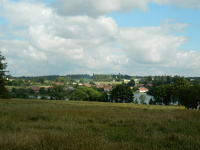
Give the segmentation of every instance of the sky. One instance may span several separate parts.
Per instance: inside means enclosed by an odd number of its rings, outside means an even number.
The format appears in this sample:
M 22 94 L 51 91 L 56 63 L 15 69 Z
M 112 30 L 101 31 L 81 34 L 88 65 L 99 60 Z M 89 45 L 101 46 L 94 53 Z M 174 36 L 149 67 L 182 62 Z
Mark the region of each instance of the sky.
M 0 0 L 0 51 L 5 58 L 8 65 L 7 69 L 12 76 L 31 76 L 54 75 L 81 74 L 91 74 L 95 73 L 104 74 L 121 74 L 146 76 L 151 75 L 178 75 L 187 77 L 200 76 L 200 67 L 199 63 L 200 59 L 200 0 L 132 0 L 94 0 Z

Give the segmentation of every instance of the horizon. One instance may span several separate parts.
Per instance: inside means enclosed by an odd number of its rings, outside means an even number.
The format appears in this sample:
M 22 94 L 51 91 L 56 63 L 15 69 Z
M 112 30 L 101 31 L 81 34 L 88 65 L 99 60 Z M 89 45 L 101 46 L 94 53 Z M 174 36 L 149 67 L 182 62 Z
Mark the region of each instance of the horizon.
M 200 47 L 199 43 L 200 35 L 200 21 L 197 16 L 200 16 L 200 0 L 173 0 L 143 0 L 139 1 L 133 0 L 114 0 L 110 1 L 102 0 L 89 0 L 85 1 L 77 0 L 69 1 L 71 0 L 10 0 L 0 0 L 0 51 L 5 58 L 8 65 L 7 69 L 12 76 L 41 76 L 44 74 L 68 74 L 72 73 L 77 74 L 84 72 L 88 74 L 97 73 L 103 74 L 121 72 L 128 75 L 148 76 L 151 75 L 165 75 L 174 76 L 178 75 L 186 77 L 198 77 L 200 74 L 199 59 L 200 61 Z
M 189 76 L 175 75 L 174 76 L 168 75 L 146 75 L 148 76 L 134 75 L 124 74 L 120 73 L 120 75 L 124 76 L 127 75 L 127 76 L 136 77 L 145 77 L 152 76 L 150 77 L 161 76 L 167 76 L 174 77 L 179 76 L 177 77 L 192 78 L 200 78 L 200 76 Z M 26 77 L 38 77 L 53 76 L 57 76 L 61 77 L 70 75 L 74 76 L 72 75 L 88 75 L 92 77 L 94 75 L 92 74 L 85 74 L 79 73 L 81 74 L 74 74 L 60 75 L 56 74 L 58 75 L 54 74 L 56 75 L 43 75 L 29 76 L 23 76 L 25 75 L 19 76 L 12 76 L 11 74 L 11 76 L 15 78 Z M 110 76 L 115 75 L 119 75 L 119 74 L 105 74 L 99 73 L 101 74 L 95 74 L 98 75 L 112 75 Z

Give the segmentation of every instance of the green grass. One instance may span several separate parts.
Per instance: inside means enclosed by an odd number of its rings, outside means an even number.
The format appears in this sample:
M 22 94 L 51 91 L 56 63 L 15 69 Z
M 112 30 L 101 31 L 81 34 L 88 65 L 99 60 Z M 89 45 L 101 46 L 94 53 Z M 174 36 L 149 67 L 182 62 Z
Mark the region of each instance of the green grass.
M 27 89 L 31 87 L 29 86 L 6 86 L 10 91 L 14 88 L 19 89 L 19 88 L 23 88 Z
M 118 81 L 114 82 L 99 82 L 95 81 L 96 84 L 99 84 L 97 83 L 102 84 L 106 84 L 104 85 L 112 84 L 116 84 L 114 85 L 118 84 L 122 84 L 123 83 Z
M 165 149 L 198 150 L 200 146 L 200 111 L 194 110 L 189 110 L 176 106 L 152 106 L 146 105 L 126 104 L 106 103 L 88 102 L 66 101 L 29 100 L 23 100 L 14 99 L 10 100 L 0 100 L 0 150 L 9 149 L 57 149 L 88 150 L 102 150 L 106 149 L 110 150 L 123 149 L 137 149 L 151 149 L 156 150 Z

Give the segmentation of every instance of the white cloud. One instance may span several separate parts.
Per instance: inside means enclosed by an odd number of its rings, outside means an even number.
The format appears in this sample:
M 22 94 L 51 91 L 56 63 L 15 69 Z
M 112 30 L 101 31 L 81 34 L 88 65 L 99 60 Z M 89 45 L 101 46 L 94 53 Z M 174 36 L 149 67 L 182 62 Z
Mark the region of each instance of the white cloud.
M 123 46 L 123 48 L 128 55 L 131 59 L 132 60 L 142 63 L 158 63 L 162 65 L 163 63 L 167 63 L 174 59 L 175 56 L 179 46 L 185 42 L 186 38 L 182 36 L 169 35 L 167 34 L 169 29 L 170 28 L 163 26 L 159 26 L 161 27 L 151 27 L 135 28 L 131 28 L 121 29 L 119 40 Z
M 147 8 L 147 4 L 148 0 L 139 0 L 141 1 L 133 0 L 108 0 L 110 1 L 104 0 L 83 0 L 85 1 L 79 0 L 72 0 L 74 1 L 68 0 L 58 0 L 56 1 L 55 1 L 54 5 L 59 13 L 59 14 L 64 15 L 70 16 L 71 15 L 82 15 L 97 16 L 104 15 L 113 11 L 127 12 L 133 10 L 131 9 L 138 8 L 144 10 L 148 9 Z
M 3 3 L 0 10 L 0 15 L 1 17 L 5 17 L 7 19 L 10 26 L 24 26 L 26 27 L 32 25 L 44 24 L 48 24 L 48 22 L 52 15 L 52 11 L 51 9 L 46 7 L 44 4 L 38 3 L 31 3 L 27 1 L 17 2 L 5 1 L 7 2 L 3 2 Z
M 8 52 L 9 51 L 5 48 L 1 48 L 0 51 L 4 54 Z
M 133 0 L 129 0 L 123 1 L 119 0 L 105 1 L 106 0 L 98 1 L 91 0 L 83 1 L 76 0 L 74 1 L 65 1 L 57 0 L 60 4 L 57 8 L 61 15 L 55 13 L 53 9 L 44 4 L 38 2 L 25 0 L 17 3 L 6 1 L 0 1 L 2 7 L 0 10 L 0 16 L 4 16 L 8 21 L 9 25 L 1 29 L 0 50 L 6 54 L 9 69 L 13 75 L 34 75 L 57 74 L 80 73 L 121 73 L 144 75 L 166 73 L 173 74 L 177 72 L 177 68 L 184 68 L 196 70 L 199 72 L 198 61 L 200 58 L 200 52 L 183 52 L 179 50 L 179 46 L 188 41 L 185 36 L 177 36 L 176 33 L 180 33 L 189 24 L 172 22 L 174 20 L 164 20 L 160 26 L 135 28 L 137 27 L 125 28 L 120 28 L 113 18 L 102 16 L 112 11 L 129 11 L 135 8 L 139 8 L 145 11 L 148 0 L 137 1 Z M 8 34 L 12 35 L 12 39 L 6 38 Z
M 95 17 L 95 16 L 99 16 L 107 14 L 113 12 L 129 12 L 135 9 L 139 9 L 145 11 L 148 9 L 148 3 L 155 3 L 163 5 L 170 5 L 170 4 L 188 8 L 188 7 L 200 9 L 200 1 L 198 0 L 138 0 L 108 0 L 81 0 L 72 0 L 74 1 L 68 0 L 58 0 L 53 3 L 53 7 L 56 8 L 57 12 L 62 15 L 66 16 L 83 15 L 87 15 Z
M 55 26 L 58 29 L 57 34 L 58 34 L 63 37 L 68 38 L 84 39 L 87 38 L 96 38 L 104 36 L 104 37 L 108 37 L 113 36 L 117 31 L 118 33 L 118 26 L 115 21 L 111 18 L 105 17 L 102 16 L 95 19 L 87 16 L 76 16 L 72 17 L 68 17 L 57 20 L 57 22 L 59 22 L 61 23 Z
M 24 50 L 23 52 L 24 56 L 23 54 L 24 57 L 28 57 L 35 60 L 47 60 L 47 58 L 45 54 L 44 53 L 37 50 L 31 46 L 29 46 L 28 50 Z
M 192 8 L 195 8 L 200 9 L 200 1 L 198 0 L 153 0 L 153 2 L 155 2 L 159 4 L 166 5 L 164 4 L 171 5 L 169 4 L 176 5 L 181 7 L 190 8 L 188 7 Z

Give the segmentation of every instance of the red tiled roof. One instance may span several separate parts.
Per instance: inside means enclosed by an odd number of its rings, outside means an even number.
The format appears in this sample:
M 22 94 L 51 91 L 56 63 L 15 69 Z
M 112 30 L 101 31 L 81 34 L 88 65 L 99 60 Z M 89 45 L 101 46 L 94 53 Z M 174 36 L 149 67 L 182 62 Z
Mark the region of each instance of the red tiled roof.
M 112 90 L 112 87 L 111 86 L 107 86 L 103 89 L 105 90 L 110 89 L 108 90 Z
M 141 92 L 142 91 L 148 90 L 144 87 L 138 88 Z
M 97 85 L 97 88 L 104 88 L 105 86 L 105 84 L 100 84 L 102 85 Z
M 89 88 L 90 86 L 91 88 L 91 84 L 89 84 L 85 83 L 84 85 Z
M 144 85 L 142 84 L 136 84 L 137 87 L 142 87 Z
M 34 91 L 39 91 L 40 87 L 39 89 L 39 86 L 31 86 L 30 88 Z

